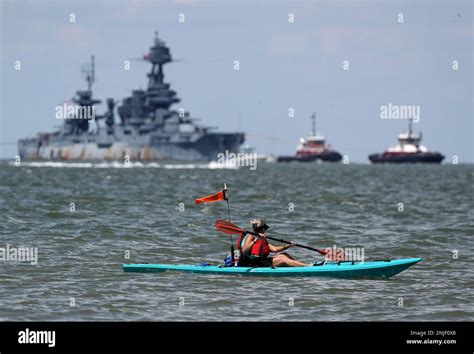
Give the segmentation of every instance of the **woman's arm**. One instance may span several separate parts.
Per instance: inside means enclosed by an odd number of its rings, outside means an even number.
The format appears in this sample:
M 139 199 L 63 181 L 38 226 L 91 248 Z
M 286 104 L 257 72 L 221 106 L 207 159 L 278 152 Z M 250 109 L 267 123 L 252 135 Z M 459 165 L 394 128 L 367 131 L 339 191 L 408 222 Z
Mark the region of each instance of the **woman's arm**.
M 290 244 L 287 244 L 283 246 L 275 246 L 271 244 L 269 244 L 269 246 L 270 252 L 274 252 L 274 253 L 283 251 L 297 244 L 295 243 L 297 242 L 291 241 L 290 240 Z
M 271 252 L 273 252 L 274 253 L 283 251 L 291 247 L 291 245 L 277 246 L 275 246 L 271 244 L 269 244 L 270 253 Z

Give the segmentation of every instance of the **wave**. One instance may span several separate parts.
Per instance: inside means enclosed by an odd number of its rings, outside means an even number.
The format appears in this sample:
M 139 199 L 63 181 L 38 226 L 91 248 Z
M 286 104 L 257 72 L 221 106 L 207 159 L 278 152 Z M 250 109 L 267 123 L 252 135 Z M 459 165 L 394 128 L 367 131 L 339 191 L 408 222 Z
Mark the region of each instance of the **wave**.
M 121 163 L 116 161 L 110 162 L 100 162 L 96 163 L 90 162 L 57 162 L 49 161 L 47 162 L 22 162 L 20 165 L 13 162 L 9 163 L 10 166 L 21 167 L 25 166 L 30 167 L 64 168 L 151 168 L 174 169 L 238 169 L 239 167 L 237 164 L 229 162 L 223 163 L 212 161 L 208 163 L 194 164 L 196 163 L 186 163 L 176 164 L 174 163 L 162 164 L 154 162 L 147 163 L 137 162 Z

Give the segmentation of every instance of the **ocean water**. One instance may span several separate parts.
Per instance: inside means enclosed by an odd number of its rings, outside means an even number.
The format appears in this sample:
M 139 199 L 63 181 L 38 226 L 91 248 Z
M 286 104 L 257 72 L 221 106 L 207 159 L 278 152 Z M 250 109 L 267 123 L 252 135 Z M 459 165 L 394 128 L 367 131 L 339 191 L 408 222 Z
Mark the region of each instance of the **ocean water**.
M 97 321 L 203 321 L 290 321 L 449 321 L 474 320 L 474 273 L 473 269 L 474 231 L 473 190 L 474 165 L 429 165 L 398 166 L 291 164 L 259 164 L 257 170 L 224 168 L 214 165 L 188 165 L 136 164 L 125 168 L 119 164 L 96 164 L 24 163 L 19 166 L 3 161 L 0 166 L 0 248 L 31 247 L 38 249 L 37 265 L 26 262 L 0 261 L 0 321 L 56 321 L 60 320 Z M 228 213 L 224 202 L 195 206 L 193 199 L 217 192 L 225 181 L 229 187 L 232 221 L 245 228 L 254 216 L 265 217 L 270 227 L 269 236 L 289 239 L 318 248 L 331 247 L 363 247 L 366 259 L 422 257 L 424 261 L 388 280 L 346 280 L 326 278 L 252 278 L 172 273 L 139 274 L 122 272 L 121 264 L 132 262 L 167 263 L 220 263 L 229 251 L 229 236 L 218 233 L 213 226 L 216 219 L 225 219 Z M 322 259 L 318 254 L 304 249 L 292 248 L 287 252 L 304 261 L 310 262 Z

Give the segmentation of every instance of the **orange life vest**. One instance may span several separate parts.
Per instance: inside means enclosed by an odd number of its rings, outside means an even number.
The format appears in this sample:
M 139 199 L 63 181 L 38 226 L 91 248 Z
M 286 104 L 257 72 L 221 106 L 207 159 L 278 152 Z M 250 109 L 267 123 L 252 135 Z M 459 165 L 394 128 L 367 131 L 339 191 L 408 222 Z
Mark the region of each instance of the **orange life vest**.
M 270 251 L 268 242 L 266 238 L 260 237 L 258 237 L 257 241 L 252 247 L 249 253 L 245 254 L 248 256 L 253 257 L 266 257 L 269 255 Z M 248 235 L 252 235 L 245 232 L 240 235 L 240 236 L 237 242 L 238 249 L 243 253 L 242 250 L 244 245 L 245 237 Z

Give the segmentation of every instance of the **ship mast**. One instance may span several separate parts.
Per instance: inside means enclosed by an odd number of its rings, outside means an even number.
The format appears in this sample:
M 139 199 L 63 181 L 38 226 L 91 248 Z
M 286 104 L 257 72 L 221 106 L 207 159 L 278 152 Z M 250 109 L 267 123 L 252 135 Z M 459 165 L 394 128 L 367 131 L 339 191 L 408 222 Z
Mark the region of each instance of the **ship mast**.
M 81 71 L 84 76 L 85 76 L 88 86 L 88 91 L 91 91 L 92 87 L 92 85 L 95 81 L 95 60 L 94 56 L 91 56 L 91 61 L 90 65 L 88 64 L 84 64 Z
M 412 118 L 409 118 L 409 125 L 408 138 L 410 139 L 412 135 Z
M 316 136 L 316 113 L 313 113 L 311 117 L 312 119 L 312 135 L 315 136 Z

